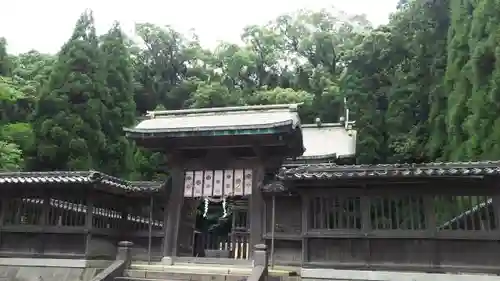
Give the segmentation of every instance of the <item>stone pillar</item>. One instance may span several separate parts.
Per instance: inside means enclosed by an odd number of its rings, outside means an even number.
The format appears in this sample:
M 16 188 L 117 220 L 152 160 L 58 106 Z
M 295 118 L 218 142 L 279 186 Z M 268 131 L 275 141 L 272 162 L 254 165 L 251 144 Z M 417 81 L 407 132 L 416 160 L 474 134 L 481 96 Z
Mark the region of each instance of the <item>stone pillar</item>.
M 259 281 L 264 281 L 268 279 L 268 270 L 269 258 L 267 250 L 267 246 L 264 244 L 258 244 L 254 246 L 253 255 L 253 267 L 263 267 L 263 271 L 261 275 L 260 276 Z
M 132 255 L 131 251 L 133 246 L 133 242 L 127 241 L 120 241 L 118 244 L 118 248 L 116 258 L 116 260 L 120 260 L 125 261 L 124 267 L 127 268 L 130 266 Z
M 267 246 L 264 244 L 258 244 L 254 246 L 253 262 L 253 266 L 263 266 L 267 268 L 268 266 L 269 258 L 267 250 Z

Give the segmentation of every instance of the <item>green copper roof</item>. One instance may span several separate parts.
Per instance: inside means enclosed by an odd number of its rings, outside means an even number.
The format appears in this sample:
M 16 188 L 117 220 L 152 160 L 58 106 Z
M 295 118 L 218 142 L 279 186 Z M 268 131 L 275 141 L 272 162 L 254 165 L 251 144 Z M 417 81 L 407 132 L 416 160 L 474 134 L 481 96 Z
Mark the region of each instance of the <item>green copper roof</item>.
M 347 125 L 339 123 L 320 124 L 306 124 L 302 125 L 303 142 L 305 150 L 304 154 L 297 159 L 312 159 L 335 158 L 355 157 L 356 149 L 356 143 L 357 131 L 351 128 L 354 123 L 350 122 Z
M 273 133 L 275 128 L 286 126 L 290 126 L 293 128 L 300 126 L 300 119 L 297 110 L 299 104 L 285 104 L 281 105 L 253 106 L 215 108 L 195 109 L 168 111 L 150 111 L 147 115 L 149 119 L 141 121 L 135 128 L 125 128 L 124 130 L 130 134 L 182 133 L 185 135 L 189 135 L 194 132 L 219 131 L 225 131 L 229 134 L 243 134 L 262 133 Z

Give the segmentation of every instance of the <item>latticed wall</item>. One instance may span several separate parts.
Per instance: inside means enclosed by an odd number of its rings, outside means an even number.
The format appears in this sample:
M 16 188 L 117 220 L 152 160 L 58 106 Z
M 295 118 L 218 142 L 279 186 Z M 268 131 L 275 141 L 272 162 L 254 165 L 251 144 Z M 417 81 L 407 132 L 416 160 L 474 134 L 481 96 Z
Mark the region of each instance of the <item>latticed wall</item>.
M 274 243 L 273 252 L 275 262 L 289 264 L 304 264 L 356 268 L 375 268 L 476 271 L 498 271 L 499 266 L 500 246 L 497 241 L 500 233 L 498 226 L 498 193 L 495 189 L 475 184 L 457 186 L 453 188 L 439 188 L 439 182 L 430 181 L 423 183 L 378 184 L 371 186 L 361 182 L 342 187 L 315 186 L 298 188 L 290 195 L 280 194 L 266 197 L 266 214 L 265 237 L 270 247 Z
M 2 190 L 0 201 L 0 255 L 9 257 L 18 256 L 107 258 L 115 256 L 117 242 L 123 240 L 134 241 L 133 255 L 138 259 L 160 258 L 164 232 L 164 206 L 163 199 L 154 192 L 145 193 L 132 184 L 118 179 L 89 172 L 53 172 L 51 173 L 32 173 L 0 174 L 0 186 Z
M 161 251 L 161 240 L 163 236 L 163 214 L 161 208 L 153 208 L 151 221 L 149 211 L 150 206 L 146 200 L 142 200 L 144 204 L 131 204 L 130 200 L 124 199 L 120 200 L 101 194 L 95 193 L 91 201 L 83 194 L 72 196 L 61 194 L 56 194 L 48 196 L 37 196 L 31 192 L 27 195 L 19 191 L 17 195 L 1 198 L 0 203 L 1 208 L 0 217 L 0 254 L 12 253 L 18 255 L 72 255 L 102 257 L 110 256 L 114 254 L 117 241 L 125 239 L 135 241 L 137 245 L 135 251 L 137 255 L 142 255 L 143 260 L 147 258 L 150 228 L 153 242 L 152 249 L 159 255 Z M 88 210 L 92 210 L 91 215 Z

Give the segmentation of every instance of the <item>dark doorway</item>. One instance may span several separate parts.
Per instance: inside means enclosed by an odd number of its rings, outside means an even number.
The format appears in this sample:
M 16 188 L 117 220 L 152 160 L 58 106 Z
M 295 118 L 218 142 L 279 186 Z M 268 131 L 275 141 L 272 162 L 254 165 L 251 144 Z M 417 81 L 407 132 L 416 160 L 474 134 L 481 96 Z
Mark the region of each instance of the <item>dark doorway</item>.
M 209 202 L 208 209 L 205 217 L 205 203 L 202 199 L 198 208 L 194 238 L 193 256 L 198 257 L 214 257 L 229 258 L 231 250 L 232 214 L 228 209 L 225 217 L 224 215 L 224 210 L 222 201 L 218 202 Z

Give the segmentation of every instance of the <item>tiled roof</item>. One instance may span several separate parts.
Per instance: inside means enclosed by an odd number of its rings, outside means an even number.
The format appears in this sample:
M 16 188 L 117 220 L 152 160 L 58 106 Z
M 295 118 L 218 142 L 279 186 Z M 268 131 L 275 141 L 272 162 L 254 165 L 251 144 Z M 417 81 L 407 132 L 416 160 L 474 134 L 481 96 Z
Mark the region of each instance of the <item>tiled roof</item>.
M 348 128 L 346 128 L 345 124 L 337 123 L 331 123 L 329 124 L 306 124 L 302 125 L 303 140 L 305 151 L 302 156 L 301 156 L 296 159 L 306 159 L 331 158 L 329 157 L 338 158 L 351 157 L 355 155 L 356 149 L 356 138 L 357 134 L 355 130 L 352 129 L 352 124 L 348 123 Z
M 55 171 L 53 172 L 0 172 L 0 185 L 23 185 L 30 184 L 34 185 L 57 184 L 97 184 L 104 187 L 123 190 L 129 192 L 156 192 L 164 187 L 164 183 L 156 182 L 131 182 L 94 171 Z
M 281 181 L 272 181 L 268 183 L 263 185 L 261 189 L 262 189 L 263 192 L 270 193 L 280 193 L 288 191 L 288 189 L 286 185 Z
M 270 129 L 289 125 L 295 127 L 300 124 L 300 120 L 297 110 L 298 104 L 286 104 L 284 105 L 250 106 L 195 109 L 164 111 L 156 111 L 148 112 L 149 119 L 141 121 L 135 128 L 126 128 L 124 129 L 130 136 L 134 134 L 147 134 L 209 131 L 232 130 Z
M 283 180 L 318 179 L 352 178 L 373 177 L 428 177 L 451 176 L 473 176 L 500 175 L 500 161 L 486 161 L 482 162 L 459 162 L 437 163 L 413 164 L 391 164 L 369 165 L 346 165 L 326 164 L 304 165 L 292 168 L 284 168 L 278 173 L 278 178 Z

